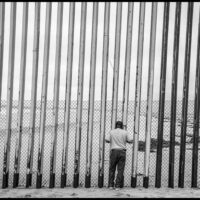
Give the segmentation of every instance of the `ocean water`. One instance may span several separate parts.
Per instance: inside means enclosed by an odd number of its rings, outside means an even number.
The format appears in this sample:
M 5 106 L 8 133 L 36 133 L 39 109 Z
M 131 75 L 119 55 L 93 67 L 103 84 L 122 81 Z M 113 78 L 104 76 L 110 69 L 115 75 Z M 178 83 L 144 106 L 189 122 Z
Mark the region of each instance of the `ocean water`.
M 100 119 L 100 101 L 95 102 L 95 108 L 93 124 L 92 161 L 91 186 L 97 186 L 98 182 L 98 169 L 99 149 Z M 53 102 L 48 100 L 46 115 L 45 138 L 44 146 L 43 179 L 42 183 L 44 187 L 49 187 L 50 156 L 52 127 L 52 116 Z M 20 171 L 20 175 L 19 186 L 25 186 L 26 180 L 26 168 L 28 144 L 29 133 L 30 101 L 25 101 L 24 108 L 21 154 Z M 76 127 L 76 102 L 71 102 L 70 119 L 70 127 L 68 153 L 68 164 L 67 185 L 71 186 L 73 182 L 74 164 L 75 141 Z M 190 187 L 191 183 L 192 143 L 190 143 L 193 132 L 193 101 L 189 101 L 188 108 L 188 116 L 186 140 L 185 180 L 185 187 Z M 88 102 L 83 102 L 82 123 L 81 143 L 80 172 L 79 182 L 81 187 L 85 185 L 85 175 L 86 159 L 87 137 L 88 109 Z M 60 101 L 59 105 L 58 122 L 57 143 L 56 166 L 56 187 L 60 187 L 61 166 L 64 123 L 64 101 Z M 12 118 L 11 147 L 10 151 L 9 184 L 11 187 L 13 180 L 14 156 L 17 128 L 17 115 L 18 111 L 17 102 L 13 101 Z M 5 100 L 2 104 L 0 115 L 0 171 L 0 188 L 2 183 L 3 157 L 3 150 L 6 131 L 5 129 L 6 121 L 6 104 Z M 37 102 L 36 119 L 35 125 L 36 129 L 34 141 L 33 184 L 34 188 L 36 184 L 37 159 L 39 136 L 40 112 L 40 102 Z M 162 187 L 168 187 L 169 148 L 163 148 L 162 155 L 162 172 L 161 183 Z M 132 145 L 127 144 L 126 163 L 124 177 L 124 185 L 129 187 L 131 182 L 132 160 Z M 163 140 L 170 141 L 170 101 L 166 101 L 165 106 L 165 112 L 164 125 Z M 140 124 L 139 141 L 145 141 L 146 109 L 146 101 L 141 102 Z M 154 101 L 153 107 L 151 138 L 157 139 L 158 109 L 159 106 L 158 101 Z M 149 186 L 154 187 L 155 184 L 156 150 L 150 154 L 150 159 L 149 176 L 150 174 Z M 139 151 L 138 156 L 138 180 L 137 185 L 143 185 L 144 155 L 144 151 Z M 180 143 L 181 119 L 181 101 L 177 101 L 177 108 L 176 133 L 176 141 Z M 133 133 L 134 112 L 134 102 L 129 102 L 127 130 L 131 133 Z M 107 186 L 108 182 L 109 152 L 109 144 L 105 144 L 104 177 L 104 185 Z M 178 144 L 175 149 L 175 187 L 178 186 L 178 175 L 180 146 Z M 111 101 L 107 101 L 106 124 L 106 134 L 109 132 L 111 124 Z M 118 109 L 118 120 L 120 120 L 122 116 L 122 102 L 119 102 Z

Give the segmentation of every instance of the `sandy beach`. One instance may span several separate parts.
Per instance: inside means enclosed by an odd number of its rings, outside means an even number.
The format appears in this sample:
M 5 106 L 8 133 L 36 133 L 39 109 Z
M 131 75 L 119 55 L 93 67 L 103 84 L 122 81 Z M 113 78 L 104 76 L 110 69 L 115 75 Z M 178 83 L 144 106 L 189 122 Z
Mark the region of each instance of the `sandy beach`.
M 107 189 L 109 188 L 99 188 L 95 187 L 87 188 L 77 188 L 67 187 L 63 189 L 59 188 L 49 189 L 50 188 L 34 189 L 36 188 L 29 189 L 21 188 L 15 189 L 11 188 L 5 189 L 0 189 L 0 198 L 199 198 L 200 196 L 200 188 L 195 189 L 189 188 L 173 188 L 175 189 L 167 188 L 148 188 L 148 189 L 141 187 L 134 188 L 126 187 L 118 191 Z

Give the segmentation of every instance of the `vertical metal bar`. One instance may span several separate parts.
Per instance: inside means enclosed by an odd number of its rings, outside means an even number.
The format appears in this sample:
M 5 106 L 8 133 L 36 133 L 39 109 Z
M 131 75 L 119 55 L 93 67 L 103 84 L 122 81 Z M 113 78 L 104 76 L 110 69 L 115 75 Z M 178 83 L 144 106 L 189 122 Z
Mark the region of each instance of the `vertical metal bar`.
M 44 143 L 45 129 L 46 111 L 47 91 L 48 81 L 48 77 L 49 57 L 49 51 L 50 41 L 51 21 L 51 13 L 52 3 L 50 2 L 49 1 L 46 5 L 46 17 L 45 32 L 44 51 L 43 70 L 42 85 L 41 104 L 40 124 L 39 135 L 38 157 L 37 176 L 36 188 L 41 188 L 42 184 L 43 162 L 44 156 Z
M 115 35 L 115 44 L 114 61 L 113 78 L 113 83 L 112 100 L 112 112 L 111 125 L 111 129 L 113 129 L 115 128 L 115 124 L 117 119 L 117 115 L 118 97 L 118 86 L 119 72 L 120 54 L 121 33 L 121 28 L 122 10 L 122 2 L 117 2 L 116 22 Z
M 187 21 L 186 38 L 185 60 L 184 75 L 183 91 L 182 108 L 182 115 L 181 134 L 181 142 L 180 151 L 179 170 L 179 178 L 178 187 L 184 188 L 184 179 L 185 159 L 185 152 L 186 138 L 187 120 L 188 100 L 189 84 L 190 64 L 191 44 L 192 31 L 193 11 L 193 2 L 189 2 L 188 5 Z
M 25 83 L 26 63 L 26 58 L 27 44 L 27 40 L 28 20 L 28 6 L 29 6 L 28 2 L 24 2 L 23 5 L 23 12 L 22 31 L 22 36 L 21 53 L 21 57 L 20 74 L 19 93 L 18 107 L 17 130 L 16 140 L 15 149 L 14 169 L 13 184 L 13 188 L 18 187 L 19 179 L 20 164 L 21 156 L 21 150 L 22 130 L 23 117 L 24 99 L 24 93 Z
M 114 60 L 113 77 L 113 81 L 112 98 L 112 104 L 111 129 L 114 129 L 117 118 L 118 97 L 118 91 L 119 73 L 120 55 L 121 34 L 121 28 L 122 10 L 122 2 L 117 2 L 116 15 L 115 35 L 115 45 Z M 110 184 L 108 181 L 108 185 Z
M 169 2 L 165 2 L 164 4 L 164 8 L 163 27 L 162 46 L 161 68 L 160 79 L 160 86 L 159 103 L 158 122 L 157 140 L 158 140 L 157 144 L 157 148 L 156 167 L 156 174 L 155 187 L 160 188 L 161 184 L 161 178 L 162 158 L 162 153 L 163 133 L 163 127 L 164 117 L 165 97 L 165 93 L 166 77 L 167 59 L 167 55 L 168 35 L 169 15 L 170 4 Z
M 50 177 L 49 188 L 51 188 L 55 187 L 55 174 L 56 160 L 57 140 L 57 134 L 58 122 L 58 118 L 59 98 L 59 94 L 60 76 L 60 72 L 61 54 L 61 50 L 62 34 L 62 30 L 63 10 L 63 2 L 59 2 L 58 4 L 57 13 L 57 26 L 56 45 L 56 49 L 55 68 L 54 87 L 54 94 L 53 107 L 53 111 L 52 126 L 53 124 L 52 131 L 51 151 L 50 156 Z
M 86 162 L 85 184 L 85 188 L 89 188 L 91 184 L 91 177 L 92 157 L 92 151 L 93 131 L 93 127 L 94 107 L 94 103 L 95 87 L 96 59 L 97 39 L 98 18 L 98 2 L 94 2 L 93 5 L 93 12 L 92 31 L 91 49 L 90 68 L 90 75 L 89 94 L 89 101 L 88 116 L 87 133 Z
M 191 187 L 197 187 L 197 180 L 198 174 L 197 176 L 198 164 L 198 152 L 199 134 L 199 120 L 200 102 L 200 14 L 199 12 L 199 16 L 198 33 L 198 38 L 197 55 L 196 74 L 195 90 L 195 94 L 194 111 L 194 118 L 193 138 L 193 146 L 192 163 L 192 174 Z
M 73 59 L 73 55 L 74 35 L 74 29 L 75 9 L 75 2 L 70 2 L 69 15 L 69 20 L 68 39 L 68 44 L 67 63 L 67 67 L 66 82 L 65 101 L 64 127 L 63 140 L 62 159 L 61 181 L 61 188 L 64 188 L 66 185 L 67 171 L 68 151 L 69 132 L 70 128 L 70 114 L 71 94 L 71 87 L 72 73 Z
M 178 66 L 179 46 L 180 27 L 181 13 L 181 2 L 176 2 L 176 6 L 174 34 L 174 41 L 173 60 L 172 78 L 172 82 L 171 101 L 171 113 L 170 132 L 170 140 L 169 159 L 169 163 L 168 182 L 168 187 L 174 188 L 174 169 L 175 149 L 175 141 L 176 121 L 176 110 L 177 90 L 177 84 Z
M 12 2 L 11 4 L 10 15 L 10 30 L 9 49 L 9 53 L 8 70 L 7 89 L 7 98 L 6 117 L 6 134 L 4 146 L 4 151 L 3 170 L 3 181 L 2 188 L 4 188 L 8 187 L 9 172 L 10 156 L 10 152 L 11 132 L 12 112 L 13 84 L 14 67 L 15 51 L 15 42 L 16 22 L 16 6 L 17 8 L 16 2 Z
M 4 23 L 5 17 L 5 2 L 0 2 L 0 112 L 1 110 L 1 99 L 2 85 L 2 81 L 3 65 L 3 57 L 4 41 L 4 25 L 5 21 Z
M 31 186 L 32 182 L 33 164 L 34 142 L 35 128 L 36 105 L 37 97 L 37 84 L 38 70 L 39 50 L 39 46 L 40 26 L 40 2 L 36 2 L 38 3 L 35 3 L 35 13 L 34 32 L 33 51 L 32 78 L 31 100 L 30 116 L 29 127 L 29 137 L 28 144 L 27 159 L 27 163 L 26 182 L 26 187 L 27 187 Z
M 133 15 L 134 3 L 132 2 L 128 2 L 127 22 L 127 26 L 126 45 L 125 61 L 124 78 L 123 92 L 122 111 L 122 117 L 123 127 L 126 131 L 127 130 L 128 112 L 129 93 L 130 72 L 131 53 L 132 41 L 132 35 L 133 19 Z M 123 178 L 122 187 L 124 184 L 124 175 Z
M 83 93 L 84 73 L 84 69 L 85 49 L 85 40 L 86 24 L 87 4 L 86 2 L 82 2 L 81 9 L 81 18 L 80 37 L 79 56 L 79 64 L 78 79 L 78 83 L 77 102 L 77 109 L 76 126 L 75 145 L 75 151 L 74 170 L 74 176 L 73 187 L 76 188 L 79 186 L 79 180 L 80 160 L 80 155 L 81 141 L 82 121 L 82 111 Z
M 128 111 L 129 90 L 130 72 L 131 55 L 132 39 L 132 35 L 133 19 L 133 15 L 134 3 L 132 2 L 128 2 L 128 6 L 127 23 L 127 28 L 126 43 L 126 47 L 125 62 L 124 79 L 123 97 L 122 112 L 122 119 L 123 125 L 125 130 L 127 130 Z
M 145 147 L 144 166 L 144 172 L 143 183 L 143 187 L 148 188 L 149 180 L 149 174 L 150 154 L 151 134 L 151 126 L 152 114 L 153 98 L 153 94 L 154 74 L 154 70 L 155 52 L 156 34 L 157 14 L 157 2 L 153 2 L 152 4 L 151 23 L 150 43 L 149 56 L 149 62 L 148 81 L 147 101 L 146 114 L 146 121 L 145 140 Z
M 106 111 L 107 91 L 107 74 L 108 66 L 109 46 L 109 34 L 110 14 L 110 2 L 105 2 L 104 13 L 104 27 L 103 42 L 103 46 L 102 65 L 102 73 L 101 92 L 101 99 L 100 126 L 99 148 L 99 155 L 98 174 L 98 187 L 101 188 L 103 187 L 104 183 L 104 160 L 105 154 L 104 156 L 105 148 L 105 137 L 106 117 Z
M 139 21 L 138 40 L 137 60 L 136 83 L 135 82 L 136 87 L 135 94 L 134 115 L 134 120 L 133 129 L 134 135 L 133 133 L 134 141 L 132 159 L 132 170 L 131 183 L 131 187 L 136 187 L 137 185 L 137 167 L 138 147 L 139 132 L 140 118 L 140 114 L 141 96 L 142 76 L 142 72 L 143 52 L 143 47 L 144 35 L 145 15 L 145 2 L 140 2 L 140 8 Z

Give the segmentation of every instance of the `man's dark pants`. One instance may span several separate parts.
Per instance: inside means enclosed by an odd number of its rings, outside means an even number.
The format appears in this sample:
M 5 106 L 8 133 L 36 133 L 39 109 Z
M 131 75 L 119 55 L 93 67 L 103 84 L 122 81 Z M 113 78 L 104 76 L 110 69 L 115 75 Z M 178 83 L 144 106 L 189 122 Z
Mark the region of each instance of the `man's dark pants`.
M 122 188 L 123 186 L 123 176 L 125 164 L 126 158 L 126 150 L 118 149 L 112 149 L 110 153 L 110 158 L 109 175 L 109 187 L 114 187 L 114 182 L 116 166 L 118 173 L 117 174 L 115 187 Z

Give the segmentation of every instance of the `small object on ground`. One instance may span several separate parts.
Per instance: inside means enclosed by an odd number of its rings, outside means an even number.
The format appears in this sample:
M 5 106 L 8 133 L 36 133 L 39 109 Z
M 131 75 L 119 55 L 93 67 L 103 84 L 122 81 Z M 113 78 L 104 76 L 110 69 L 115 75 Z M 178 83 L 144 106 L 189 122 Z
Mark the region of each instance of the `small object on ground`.
M 72 193 L 71 196 L 76 196 L 77 194 L 76 193 Z
M 114 187 L 109 187 L 110 190 L 114 189 Z
M 121 189 L 117 187 L 116 186 L 115 190 L 118 191 Z

